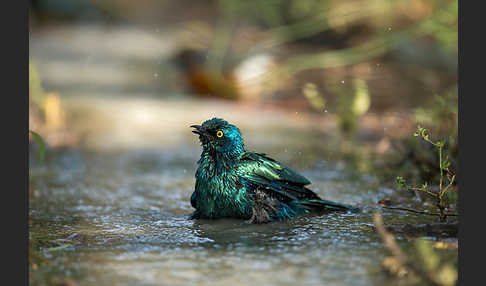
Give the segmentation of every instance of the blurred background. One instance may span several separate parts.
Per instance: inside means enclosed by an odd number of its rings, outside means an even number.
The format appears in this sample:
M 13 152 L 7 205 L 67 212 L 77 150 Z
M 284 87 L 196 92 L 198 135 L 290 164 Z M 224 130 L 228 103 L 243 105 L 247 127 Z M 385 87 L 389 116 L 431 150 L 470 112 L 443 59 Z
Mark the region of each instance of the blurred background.
M 410 134 L 418 121 L 429 128 L 438 127 L 441 133 L 457 128 L 457 31 L 457 1 L 433 0 L 401 1 L 397 0 L 347 1 L 319 0 L 226 1 L 159 1 L 31 0 L 29 53 L 30 59 L 30 128 L 45 136 L 51 147 L 82 142 L 83 131 L 73 127 L 78 121 L 70 103 L 78 110 L 83 103 L 91 108 L 112 109 L 105 116 L 117 121 L 133 137 L 144 129 L 156 128 L 164 123 L 151 121 L 150 117 L 156 108 L 151 103 L 160 103 L 166 115 L 161 121 L 170 121 L 171 128 L 188 127 L 175 125 L 171 118 L 178 115 L 197 122 L 210 117 L 232 114 L 233 120 L 259 123 L 266 118 L 248 116 L 247 112 L 268 111 L 279 113 L 289 121 L 309 121 L 309 125 L 321 125 L 321 130 L 349 137 L 354 134 L 384 136 L 389 138 Z M 383 141 L 378 151 L 387 151 L 388 142 Z M 138 108 L 137 103 L 146 103 L 154 109 Z M 114 118 L 118 111 L 123 119 Z M 141 126 L 130 126 L 138 120 Z
M 127 211 L 131 220 L 109 217 L 101 223 L 95 219 L 132 206 L 180 215 L 190 213 L 189 197 L 193 189 L 195 168 L 200 152 L 199 142 L 188 126 L 215 117 L 221 117 L 241 128 L 248 149 L 267 153 L 309 177 L 317 191 L 328 199 L 357 204 L 375 204 L 381 200 L 402 201 L 404 194 L 396 190 L 393 179 L 399 174 L 414 183 L 438 182 L 437 151 L 412 136 L 418 125 L 428 128 L 433 137 L 447 140 L 446 150 L 453 166 L 457 163 L 457 127 L 458 2 L 448 0 L 270 0 L 240 1 L 88 0 L 29 0 L 29 129 L 39 134 L 45 145 L 45 160 L 38 159 L 43 150 L 34 136 L 30 136 L 30 205 L 31 247 L 42 252 L 32 259 L 31 270 L 46 269 L 35 272 L 34 281 L 43 282 L 54 273 L 63 273 L 84 285 L 105 285 L 114 279 L 90 274 L 84 276 L 76 272 L 66 272 L 62 265 L 71 258 L 78 262 L 80 257 L 46 254 L 42 250 L 66 246 L 66 239 L 82 238 L 79 243 L 88 248 L 104 242 L 107 234 L 119 233 L 115 246 L 128 250 L 133 240 L 127 241 L 126 232 L 129 227 L 155 220 L 152 213 Z M 153 274 L 145 269 L 131 273 L 134 285 Z M 425 199 L 407 193 L 406 199 L 422 207 L 434 206 Z M 151 245 L 166 256 L 168 247 L 154 235 Z M 378 254 L 369 251 L 361 261 L 372 262 Z M 172 217 L 167 220 L 181 228 L 186 224 Z M 360 279 L 340 281 L 346 285 L 356 285 Z M 382 280 L 374 278 L 360 285 L 370 285 Z M 75 222 L 62 217 L 79 217 Z M 104 258 L 95 257 L 93 266 Z M 187 263 L 195 258 L 187 254 Z M 347 267 L 350 263 L 344 262 L 338 266 Z M 55 263 L 41 262 L 47 258 Z M 117 268 L 121 274 L 128 269 Z

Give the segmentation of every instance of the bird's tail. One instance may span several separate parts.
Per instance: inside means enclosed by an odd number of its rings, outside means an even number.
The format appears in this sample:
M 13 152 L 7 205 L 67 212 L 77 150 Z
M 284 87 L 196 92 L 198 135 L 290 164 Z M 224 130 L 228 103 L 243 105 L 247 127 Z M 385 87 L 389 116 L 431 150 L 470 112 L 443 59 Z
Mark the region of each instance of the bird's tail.
M 296 203 L 307 209 L 315 211 L 342 211 L 359 212 L 360 209 L 356 207 L 346 204 L 320 199 L 309 199 L 305 200 L 300 200 Z

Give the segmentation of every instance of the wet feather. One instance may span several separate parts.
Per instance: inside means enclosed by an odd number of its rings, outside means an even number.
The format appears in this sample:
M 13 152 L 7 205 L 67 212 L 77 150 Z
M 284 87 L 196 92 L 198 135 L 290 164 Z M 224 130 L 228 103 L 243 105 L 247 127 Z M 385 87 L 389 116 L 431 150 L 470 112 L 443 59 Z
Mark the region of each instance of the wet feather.
M 198 168 L 195 175 L 196 179 L 195 190 L 190 199 L 192 206 L 196 209 L 190 218 L 195 219 L 214 219 L 227 217 L 244 219 L 251 223 L 264 223 L 291 219 L 300 214 L 315 212 L 350 211 L 358 210 L 352 206 L 321 199 L 316 193 L 305 186 L 311 184 L 308 179 L 279 162 L 262 153 L 245 150 L 243 140 L 239 129 L 235 126 L 220 118 L 214 118 L 206 121 L 201 125 L 193 125 L 194 133 L 198 134 L 203 149 L 198 164 Z

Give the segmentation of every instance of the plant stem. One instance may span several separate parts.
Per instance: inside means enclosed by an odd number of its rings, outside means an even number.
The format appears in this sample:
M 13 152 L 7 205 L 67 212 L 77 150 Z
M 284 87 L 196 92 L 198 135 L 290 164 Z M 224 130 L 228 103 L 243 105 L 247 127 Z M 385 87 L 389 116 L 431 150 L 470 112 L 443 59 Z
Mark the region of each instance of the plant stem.
M 406 184 L 406 189 L 410 191 L 421 191 L 426 193 L 434 197 L 438 197 L 438 194 L 430 191 L 425 188 L 421 187 L 422 188 L 415 187 L 411 187 L 407 185 Z
M 439 158 L 440 176 L 439 193 L 443 192 L 442 191 L 443 175 L 442 152 L 443 144 L 442 146 L 442 144 L 438 146 Z M 440 194 L 439 197 L 440 199 Z

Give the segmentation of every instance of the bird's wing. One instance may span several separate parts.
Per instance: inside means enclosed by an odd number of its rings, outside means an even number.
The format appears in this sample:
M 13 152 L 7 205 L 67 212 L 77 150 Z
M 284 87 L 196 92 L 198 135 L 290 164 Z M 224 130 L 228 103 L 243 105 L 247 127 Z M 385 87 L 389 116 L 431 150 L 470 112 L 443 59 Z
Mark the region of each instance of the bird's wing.
M 266 154 L 247 151 L 240 159 L 240 163 L 238 169 L 238 175 L 243 179 L 255 186 L 260 187 L 263 191 L 267 190 L 277 194 L 282 197 L 294 200 L 295 199 L 319 199 L 319 197 L 313 192 L 304 186 L 310 184 L 310 181 L 301 175 L 277 161 L 264 155 Z

